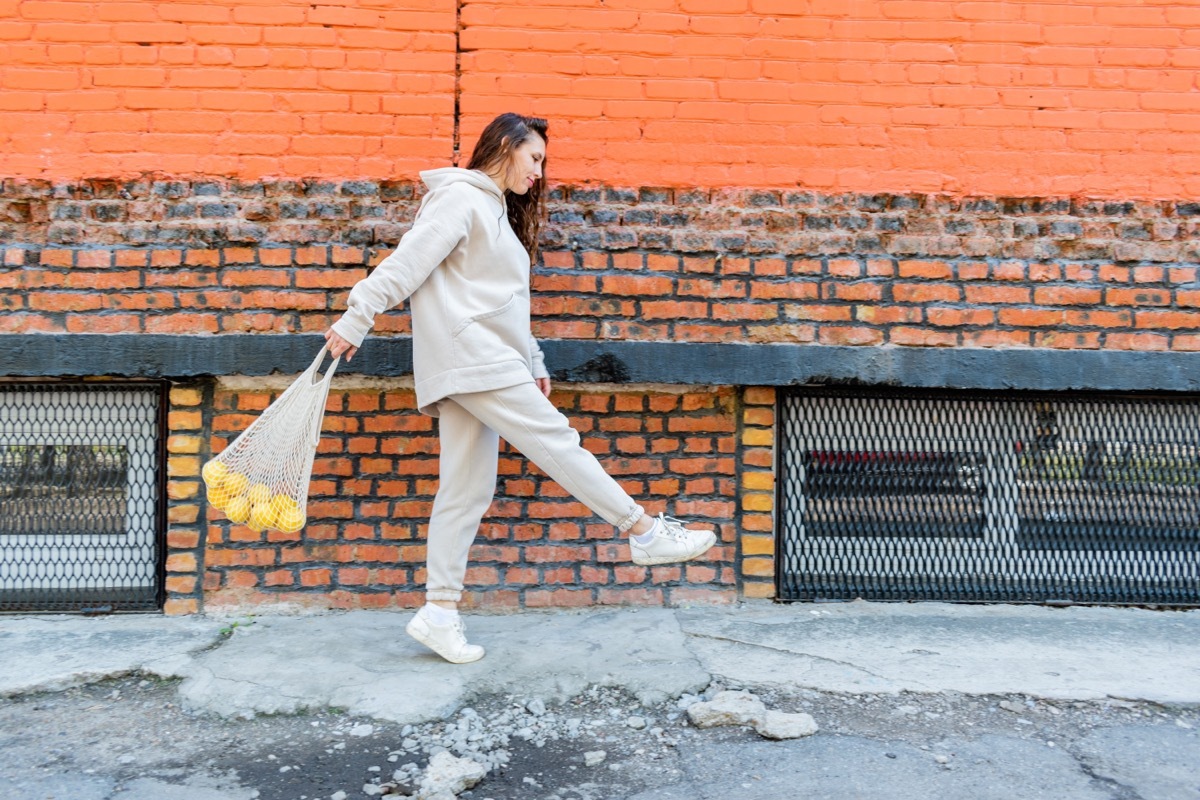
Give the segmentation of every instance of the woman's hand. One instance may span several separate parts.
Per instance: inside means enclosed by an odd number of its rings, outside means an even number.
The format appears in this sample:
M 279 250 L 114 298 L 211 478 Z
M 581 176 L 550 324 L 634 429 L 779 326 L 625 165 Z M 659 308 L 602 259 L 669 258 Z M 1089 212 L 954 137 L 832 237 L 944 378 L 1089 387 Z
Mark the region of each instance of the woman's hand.
M 330 357 L 336 358 L 345 355 L 347 363 L 351 361 L 358 348 L 354 346 L 348 341 L 333 330 L 331 329 L 325 332 L 324 337 L 328 344 Z
M 538 389 L 548 398 L 551 393 L 551 379 L 547 377 L 545 378 L 539 378 L 535 379 Z

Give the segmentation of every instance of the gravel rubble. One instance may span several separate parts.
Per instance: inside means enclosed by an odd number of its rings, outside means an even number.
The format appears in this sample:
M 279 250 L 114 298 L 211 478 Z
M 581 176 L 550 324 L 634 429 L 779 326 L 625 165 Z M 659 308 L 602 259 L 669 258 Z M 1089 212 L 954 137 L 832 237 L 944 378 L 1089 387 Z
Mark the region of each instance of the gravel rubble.
M 0 700 L 0 782 L 45 780 L 54 775 L 109 775 L 115 789 L 151 779 L 173 784 L 203 778 L 206 786 L 228 787 L 228 796 L 256 800 L 353 800 L 366 797 L 398 798 L 419 796 L 431 760 L 440 753 L 474 762 L 486 771 L 481 782 L 457 795 L 467 800 L 611 800 L 679 781 L 685 766 L 681 753 L 765 741 L 751 726 L 696 728 L 687 713 L 697 703 L 709 703 L 724 691 L 749 691 L 770 711 L 810 715 L 820 727 L 820 736 L 863 736 L 880 743 L 880 757 L 894 758 L 901 747 L 918 747 L 939 770 L 959 769 L 958 745 L 988 735 L 1003 735 L 1068 750 L 1093 731 L 1127 725 L 1170 726 L 1191 732 L 1200 726 L 1200 710 L 1121 701 L 1059 702 L 1022 697 L 982 697 L 955 695 L 847 695 L 712 683 L 705 692 L 646 707 L 621 689 L 592 686 L 566 702 L 549 704 L 516 695 L 481 695 L 446 718 L 411 726 L 358 718 L 328 708 L 298 715 L 231 720 L 187 712 L 176 702 L 176 683 L 135 676 L 67 690 Z

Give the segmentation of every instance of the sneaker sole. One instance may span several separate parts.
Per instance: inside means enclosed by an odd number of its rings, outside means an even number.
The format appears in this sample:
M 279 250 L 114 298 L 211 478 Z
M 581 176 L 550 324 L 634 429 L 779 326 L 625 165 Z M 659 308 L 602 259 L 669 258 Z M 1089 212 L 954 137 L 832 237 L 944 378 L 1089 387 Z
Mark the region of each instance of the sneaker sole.
M 642 566 L 651 566 L 672 563 L 682 563 L 696 559 L 707 553 L 716 543 L 715 536 L 713 540 L 705 547 L 692 554 L 682 558 L 672 557 L 664 557 L 640 558 L 631 554 L 631 559 L 634 564 Z
M 458 664 L 472 663 L 483 658 L 486 652 L 481 652 L 479 656 L 471 658 L 455 658 L 447 655 L 437 648 L 433 642 L 413 627 L 410 623 L 405 629 L 407 634 L 414 639 L 425 646 L 448 662 Z

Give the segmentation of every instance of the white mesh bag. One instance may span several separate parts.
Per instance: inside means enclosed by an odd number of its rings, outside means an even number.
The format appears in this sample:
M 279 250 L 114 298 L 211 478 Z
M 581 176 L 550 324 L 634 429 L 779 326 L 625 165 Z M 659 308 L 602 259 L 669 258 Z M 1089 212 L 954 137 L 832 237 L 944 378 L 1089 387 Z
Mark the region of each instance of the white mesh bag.
M 233 522 L 247 525 L 255 530 L 273 529 L 288 533 L 298 532 L 306 523 L 306 503 L 315 450 L 319 442 L 324 412 L 331 381 L 340 359 L 334 359 L 322 377 L 318 370 L 329 348 L 324 347 L 309 367 L 244 431 L 218 455 L 204 465 L 202 472 L 209 504 L 219 509 Z

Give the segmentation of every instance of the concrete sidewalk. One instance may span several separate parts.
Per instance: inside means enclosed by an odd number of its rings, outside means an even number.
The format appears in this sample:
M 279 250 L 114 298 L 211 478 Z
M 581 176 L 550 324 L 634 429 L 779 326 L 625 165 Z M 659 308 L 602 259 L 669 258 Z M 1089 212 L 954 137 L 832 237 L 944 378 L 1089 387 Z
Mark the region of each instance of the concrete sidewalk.
M 128 616 L 93 618 L 62 616 L 0 617 L 0 697 L 52 690 L 134 672 L 181 678 L 180 695 L 187 707 L 226 717 L 337 707 L 354 714 L 405 723 L 441 718 L 479 693 L 510 692 L 554 702 L 576 694 L 589 685 L 621 686 L 648 704 L 702 689 L 712 681 L 851 694 L 933 693 L 1016 694 L 1061 700 L 1126 699 L 1174 705 L 1200 705 L 1200 611 L 1158 611 L 1113 608 L 852 603 L 820 605 L 749 602 L 734 607 L 523 612 L 507 616 L 467 615 L 469 635 L 490 650 L 484 661 L 461 666 L 446 663 L 403 634 L 411 612 L 355 612 L 225 619 Z

